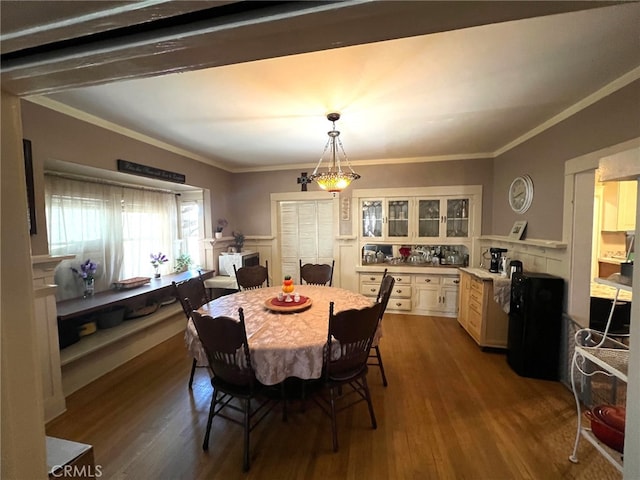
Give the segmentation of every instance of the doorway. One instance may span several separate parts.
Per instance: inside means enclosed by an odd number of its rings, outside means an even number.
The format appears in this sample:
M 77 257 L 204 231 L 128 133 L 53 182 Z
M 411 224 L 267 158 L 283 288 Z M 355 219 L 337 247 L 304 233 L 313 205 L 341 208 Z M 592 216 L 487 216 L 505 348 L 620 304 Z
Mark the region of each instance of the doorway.
M 285 275 L 291 275 L 295 281 L 299 283 L 299 262 L 300 258 L 304 263 L 331 263 L 332 259 L 336 260 L 336 272 L 339 272 L 339 258 L 337 254 L 336 239 L 339 231 L 338 216 L 339 197 L 334 197 L 326 192 L 297 192 L 293 193 L 275 193 L 271 195 L 271 228 L 275 235 L 274 248 L 272 252 L 274 284 Z M 339 280 L 334 275 L 334 284 Z
M 278 219 L 278 233 L 281 267 L 282 275 L 289 275 L 299 284 L 299 259 L 303 264 L 308 263 L 331 264 L 333 257 L 333 243 L 334 233 L 333 204 L 332 200 L 312 200 L 308 201 L 285 201 L 279 202 Z

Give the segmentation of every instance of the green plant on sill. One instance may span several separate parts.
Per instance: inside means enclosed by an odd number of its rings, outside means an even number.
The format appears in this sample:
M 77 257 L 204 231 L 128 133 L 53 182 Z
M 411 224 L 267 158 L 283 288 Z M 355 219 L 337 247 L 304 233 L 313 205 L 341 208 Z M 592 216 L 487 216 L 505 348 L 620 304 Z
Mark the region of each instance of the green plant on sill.
M 192 263 L 192 261 L 189 254 L 184 253 L 177 257 L 175 266 L 174 268 L 175 272 L 182 272 L 188 270 L 190 266 Z
M 245 240 L 245 236 L 240 232 L 233 231 L 232 235 L 234 238 L 234 245 L 236 248 L 236 252 L 241 252 Z

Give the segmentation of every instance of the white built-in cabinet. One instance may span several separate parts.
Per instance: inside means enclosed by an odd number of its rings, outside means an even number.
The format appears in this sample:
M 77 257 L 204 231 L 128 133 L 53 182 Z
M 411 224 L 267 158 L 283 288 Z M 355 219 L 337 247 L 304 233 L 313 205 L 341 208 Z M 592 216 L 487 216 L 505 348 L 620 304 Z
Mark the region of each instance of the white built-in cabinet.
M 415 227 L 416 236 L 417 240 L 422 241 L 430 240 L 438 238 L 451 239 L 468 238 L 470 235 L 469 212 L 470 205 L 472 198 L 463 195 L 461 196 L 451 196 L 439 198 L 420 198 L 416 199 L 417 211 L 417 223 Z
M 360 237 L 385 241 L 408 241 L 411 237 L 410 223 L 410 218 L 413 214 L 413 202 L 410 198 L 394 197 L 388 198 L 365 198 L 360 200 L 359 211 L 361 212 L 360 233 Z
M 424 267 L 424 270 L 414 267 L 393 266 L 388 268 L 387 275 L 394 276 L 395 282 L 387 308 L 391 312 L 448 317 L 456 317 L 458 306 L 459 278 L 458 269 L 454 268 Z M 383 274 L 384 267 L 376 265 L 358 267 L 361 294 L 375 298 L 379 290 Z
M 478 207 L 481 201 L 481 187 L 466 187 L 437 187 L 421 189 L 402 189 L 403 195 L 395 195 L 392 191 L 380 196 L 380 189 L 377 195 L 358 197 L 359 226 L 358 231 L 361 239 L 372 241 L 415 243 L 449 243 L 479 235 L 480 231 L 480 214 Z M 408 190 L 414 195 L 406 195 Z M 425 195 L 430 190 L 434 193 Z M 358 190 L 358 195 L 365 192 Z
M 413 311 L 417 314 L 431 315 L 454 316 L 456 315 L 458 305 L 459 283 L 459 275 L 445 275 L 433 274 L 431 275 L 414 275 L 414 304 Z
M 475 258 L 473 238 L 481 234 L 482 185 L 466 186 L 422 187 L 395 189 L 353 189 L 352 200 L 356 213 L 353 217 L 353 231 L 358 233 L 359 251 L 367 244 L 383 244 L 395 247 L 410 245 L 466 245 L 471 258 Z M 459 277 L 457 268 L 446 266 L 395 264 L 375 264 L 363 265 L 358 261 L 359 284 L 361 294 L 374 296 L 379 288 L 382 271 L 386 268 L 396 279 L 395 289 L 387 308 L 391 311 L 423 315 L 455 317 L 458 311 Z
M 387 307 L 390 311 L 409 312 L 412 308 L 411 302 L 412 290 L 412 276 L 401 274 L 388 274 L 393 276 L 395 280 L 394 287 L 391 293 L 390 299 Z M 383 277 L 383 273 L 377 272 L 368 272 L 360 274 L 360 293 L 365 296 L 371 297 L 373 301 L 377 296 L 381 283 Z

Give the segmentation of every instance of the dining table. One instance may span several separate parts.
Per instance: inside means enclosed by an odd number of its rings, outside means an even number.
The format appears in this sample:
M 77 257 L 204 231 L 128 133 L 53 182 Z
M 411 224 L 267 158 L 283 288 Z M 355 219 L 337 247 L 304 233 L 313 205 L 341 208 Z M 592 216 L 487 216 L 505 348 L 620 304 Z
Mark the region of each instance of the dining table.
M 330 302 L 334 302 L 334 314 L 349 309 L 360 309 L 372 305 L 372 299 L 355 292 L 336 287 L 309 285 L 295 285 L 293 294 L 298 293 L 301 301 L 288 303 L 277 300 L 278 294 L 282 292 L 283 286 L 278 286 L 246 290 L 212 300 L 197 310 L 201 313 L 214 317 L 223 316 L 239 319 L 238 308 L 243 309 L 252 365 L 257 379 L 264 385 L 276 385 L 291 377 L 306 380 L 321 378 L 323 363 L 323 351 L 327 342 Z M 207 365 L 208 362 L 192 320 L 188 320 L 185 339 L 190 351 L 194 352 L 199 365 Z

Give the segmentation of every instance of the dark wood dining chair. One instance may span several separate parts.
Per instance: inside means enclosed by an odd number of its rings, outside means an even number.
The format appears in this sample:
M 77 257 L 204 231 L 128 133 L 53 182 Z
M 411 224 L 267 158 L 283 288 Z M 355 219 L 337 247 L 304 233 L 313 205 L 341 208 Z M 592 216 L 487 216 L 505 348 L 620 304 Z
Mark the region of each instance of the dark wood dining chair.
M 376 302 L 380 302 L 381 297 L 382 293 L 382 281 L 378 291 L 376 299 Z M 388 270 L 386 267 L 383 272 L 382 280 L 386 277 Z
M 381 326 L 383 317 L 387 307 L 395 282 L 395 278 L 391 275 L 387 275 L 385 270 L 377 297 L 376 302 L 382 306 L 379 319 L 379 327 Z M 383 384 L 386 388 L 388 384 L 380 351 L 379 343 L 377 338 L 375 338 L 370 351 L 368 363 L 369 366 L 377 366 L 380 368 Z
M 330 302 L 330 307 L 328 335 L 324 353 L 323 366 L 323 390 L 312 396 L 314 400 L 331 419 L 333 444 L 334 453 L 338 451 L 338 442 L 336 414 L 341 411 L 363 401 L 367 403 L 373 429 L 377 429 L 377 424 L 367 380 L 367 360 L 377 326 L 382 305 L 378 303 L 362 309 L 351 309 L 334 314 L 334 303 Z M 343 387 L 350 387 L 345 394 Z M 329 397 L 324 393 L 328 390 Z
M 172 282 L 174 294 L 180 303 L 188 322 L 191 317 L 191 313 L 194 308 L 199 308 L 210 301 L 201 272 L 199 272 L 199 276 L 178 283 Z M 193 359 L 188 385 L 189 389 L 192 389 L 193 380 L 196 368 L 206 368 L 206 365 L 199 365 L 194 352 L 192 352 L 194 358 Z
M 325 285 L 332 286 L 332 282 L 335 260 L 332 260 L 331 265 L 327 264 L 314 264 L 308 263 L 303 265 L 301 258 L 299 261 L 300 282 L 312 285 Z
M 268 261 L 265 261 L 265 266 L 258 265 L 254 266 L 242 267 L 237 270 L 234 264 L 234 271 L 238 286 L 238 291 L 262 288 L 266 282 L 266 287 L 269 287 L 269 282 Z
M 213 317 L 202 314 L 195 310 L 191 314 L 201 342 L 208 357 L 213 391 L 202 450 L 208 450 L 211 427 L 214 417 L 218 416 L 242 426 L 244 431 L 243 471 L 248 471 L 250 467 L 250 433 L 278 403 L 279 399 L 260 395 L 266 387 L 257 380 L 252 366 L 246 331 L 243 309 L 238 309 L 239 320 L 225 316 Z M 240 406 L 231 402 L 235 399 L 240 400 Z

